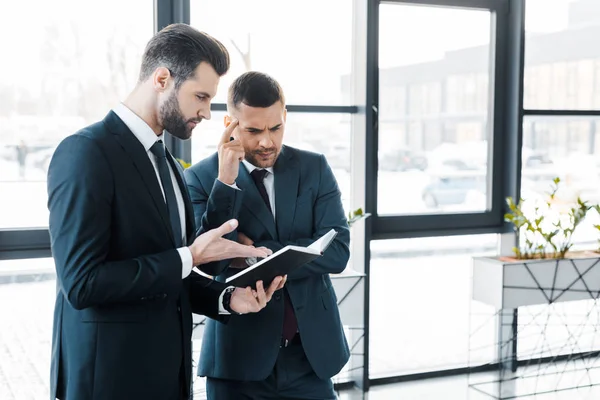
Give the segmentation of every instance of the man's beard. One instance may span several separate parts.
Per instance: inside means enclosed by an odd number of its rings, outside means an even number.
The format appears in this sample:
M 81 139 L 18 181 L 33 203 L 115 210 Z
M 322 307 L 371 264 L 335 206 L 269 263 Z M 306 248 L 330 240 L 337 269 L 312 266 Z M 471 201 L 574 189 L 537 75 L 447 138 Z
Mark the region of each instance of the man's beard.
M 279 153 L 277 149 L 275 147 L 268 149 L 263 149 L 245 153 L 245 159 L 249 162 L 256 167 L 261 168 L 266 168 L 273 167 L 278 157 Z M 260 156 L 260 154 L 265 154 L 270 152 L 271 156 L 268 160 L 263 160 Z
M 189 122 L 201 123 L 202 118 L 194 118 L 187 121 L 185 119 L 180 111 L 179 104 L 177 98 L 177 92 L 173 91 L 171 95 L 160 108 L 160 115 L 163 127 L 171 135 L 183 140 L 188 140 L 191 136 L 193 128 L 188 127 Z

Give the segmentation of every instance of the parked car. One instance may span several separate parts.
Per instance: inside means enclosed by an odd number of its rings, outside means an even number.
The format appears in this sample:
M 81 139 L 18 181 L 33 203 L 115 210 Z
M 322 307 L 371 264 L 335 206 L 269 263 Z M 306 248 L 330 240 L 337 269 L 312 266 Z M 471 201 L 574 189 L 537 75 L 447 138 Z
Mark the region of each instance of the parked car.
M 397 171 L 418 170 L 422 171 L 426 169 L 428 165 L 427 159 L 423 154 L 407 149 L 402 148 L 382 153 L 379 157 L 379 169 L 383 171 Z
M 428 208 L 437 208 L 441 206 L 457 205 L 465 203 L 469 194 L 475 191 L 485 195 L 486 191 L 486 170 L 479 170 L 477 171 L 449 171 L 445 173 L 432 176 L 431 182 L 422 190 L 422 200 Z

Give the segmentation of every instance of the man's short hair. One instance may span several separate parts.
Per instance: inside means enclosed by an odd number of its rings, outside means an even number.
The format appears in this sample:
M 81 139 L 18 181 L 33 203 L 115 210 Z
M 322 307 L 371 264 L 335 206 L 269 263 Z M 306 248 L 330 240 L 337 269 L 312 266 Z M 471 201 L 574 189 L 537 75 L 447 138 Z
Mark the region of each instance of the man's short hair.
M 149 78 L 157 68 L 164 67 L 169 70 L 175 81 L 175 87 L 179 88 L 186 80 L 192 78 L 196 69 L 200 63 L 205 62 L 209 63 L 220 77 L 229 71 L 230 62 L 229 53 L 222 43 L 209 35 L 186 24 L 179 23 L 167 26 L 151 38 L 146 47 L 142 59 L 139 81 L 142 82 Z
M 250 71 L 239 76 L 231 85 L 228 92 L 228 108 L 238 108 L 241 103 L 251 107 L 265 108 L 269 107 L 277 102 L 281 102 L 285 107 L 285 99 L 282 88 L 276 80 L 264 73 L 254 71 Z

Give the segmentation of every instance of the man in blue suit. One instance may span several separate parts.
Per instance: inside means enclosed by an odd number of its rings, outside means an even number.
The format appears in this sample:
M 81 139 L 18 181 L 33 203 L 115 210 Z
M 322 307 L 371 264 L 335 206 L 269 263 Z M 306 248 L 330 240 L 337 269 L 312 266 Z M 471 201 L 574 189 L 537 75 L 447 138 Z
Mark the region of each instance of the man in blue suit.
M 265 291 L 259 281 L 254 292 L 249 288 L 229 290 L 224 285 L 191 272 L 192 266 L 235 257 L 266 257 L 271 251 L 240 244 L 220 237 L 236 229 L 238 222 L 232 219 L 197 237 L 192 206 L 184 182 L 182 168 L 164 146 L 163 131 L 181 139 L 188 139 L 196 124 L 210 117 L 210 101 L 216 92 L 219 79 L 229 68 L 229 55 L 219 41 L 184 24 L 168 26 L 151 39 L 144 52 L 139 81 L 134 91 L 102 120 L 65 139 L 58 147 L 49 167 L 48 182 L 51 245 L 57 273 L 57 291 L 52 342 L 51 397 L 69 400 L 128 400 L 135 399 L 178 400 L 190 398 L 192 312 L 226 320 L 225 314 L 256 312 L 263 308 L 285 281 L 280 277 Z
M 274 299 L 260 313 L 239 316 L 233 315 L 227 325 L 210 322 L 206 326 L 201 353 L 199 375 L 207 377 L 207 391 L 209 399 L 218 400 L 263 399 L 335 399 L 331 377 L 340 371 L 349 359 L 349 350 L 340 319 L 336 297 L 329 274 L 343 272 L 349 258 L 349 231 L 337 182 L 324 156 L 282 145 L 286 119 L 285 99 L 280 85 L 268 75 L 249 71 L 237 78 L 229 89 L 227 127 L 236 126 L 231 138 L 223 137 L 217 153 L 188 169 L 185 174 L 193 204 L 196 222 L 205 229 L 212 229 L 230 218 L 237 218 L 240 226 L 229 237 L 245 244 L 265 247 L 276 251 L 289 244 L 306 246 L 333 228 L 338 234 L 323 256 L 289 274 L 285 289 L 275 294 Z M 236 272 L 236 268 L 250 264 L 251 260 L 238 259 L 231 264 L 213 263 L 210 270 L 222 281 Z

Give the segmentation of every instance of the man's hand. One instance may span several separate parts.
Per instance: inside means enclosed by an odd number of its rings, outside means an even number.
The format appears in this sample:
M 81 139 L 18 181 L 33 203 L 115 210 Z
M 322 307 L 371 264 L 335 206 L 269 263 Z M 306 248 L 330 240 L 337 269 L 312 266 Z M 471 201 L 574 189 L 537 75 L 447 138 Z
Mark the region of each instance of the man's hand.
M 233 219 L 226 222 L 218 228 L 210 230 L 199 236 L 195 240 L 189 248 L 192 254 L 193 261 L 193 265 L 198 265 L 220 260 L 236 258 L 257 257 L 267 257 L 273 252 L 265 247 L 257 248 L 240 244 L 221 237 L 231 232 L 237 228 L 238 224 L 237 220 Z
M 245 155 L 244 149 L 240 141 L 236 139 L 231 140 L 234 131 L 238 124 L 238 120 L 233 120 L 226 128 L 220 140 L 218 147 L 218 180 L 225 184 L 230 185 L 234 184 L 239 172 L 239 162 L 243 160 Z
M 279 276 L 274 279 L 266 292 L 263 287 L 263 282 L 259 280 L 256 284 L 256 292 L 249 287 L 244 289 L 240 288 L 235 289 L 231 296 L 230 302 L 230 306 L 232 310 L 240 314 L 255 313 L 263 309 L 271 299 L 274 292 L 284 287 L 288 276 L 283 277 Z
M 248 267 L 248 265 L 246 262 L 246 258 L 237 258 L 233 260 L 229 266 L 231 268 L 240 269 L 244 269 Z M 253 246 L 254 241 L 247 237 L 244 233 L 238 232 L 238 243 L 248 246 Z

